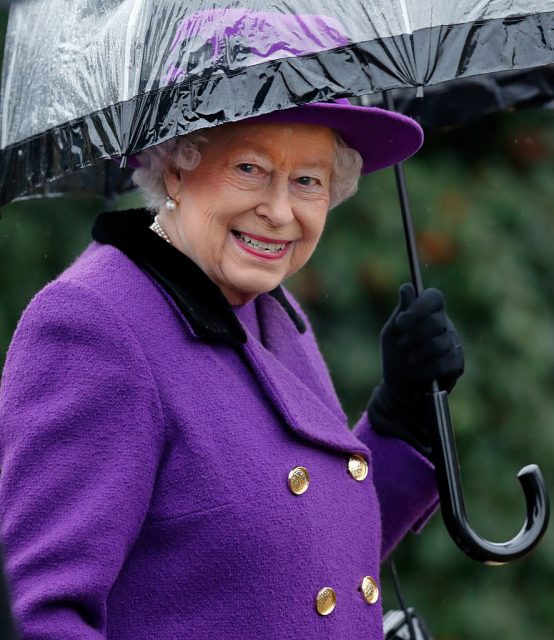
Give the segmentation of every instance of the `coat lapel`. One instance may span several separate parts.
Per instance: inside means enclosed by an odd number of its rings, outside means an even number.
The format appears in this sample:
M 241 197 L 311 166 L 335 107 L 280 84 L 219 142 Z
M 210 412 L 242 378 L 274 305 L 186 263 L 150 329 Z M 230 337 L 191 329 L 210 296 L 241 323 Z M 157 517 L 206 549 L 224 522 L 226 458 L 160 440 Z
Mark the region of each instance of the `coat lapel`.
M 243 352 L 269 399 L 279 412 L 290 429 L 302 438 L 323 446 L 349 453 L 360 453 L 369 458 L 369 451 L 349 430 L 346 419 L 335 396 L 328 391 L 320 379 L 305 348 L 298 337 L 298 331 L 279 303 L 268 296 L 260 296 L 260 320 L 263 339 L 265 346 L 248 333 L 248 340 L 242 346 Z
M 321 356 L 317 350 L 307 348 L 307 342 L 310 338 L 300 335 L 306 332 L 306 328 L 303 324 L 303 331 L 299 331 L 293 319 L 298 316 L 287 313 L 282 302 L 269 295 L 260 295 L 256 300 L 260 329 L 262 336 L 262 342 L 271 353 L 291 372 L 295 374 L 298 379 L 311 388 L 314 394 L 323 400 L 343 423 L 347 420 L 330 379 L 321 360 Z M 283 297 L 285 292 L 281 289 Z

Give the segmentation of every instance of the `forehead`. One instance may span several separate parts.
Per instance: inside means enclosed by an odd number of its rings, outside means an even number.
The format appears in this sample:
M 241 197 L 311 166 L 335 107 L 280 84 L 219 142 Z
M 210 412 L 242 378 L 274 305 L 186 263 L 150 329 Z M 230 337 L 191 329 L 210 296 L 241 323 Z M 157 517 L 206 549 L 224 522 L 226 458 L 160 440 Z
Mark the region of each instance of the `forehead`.
M 224 155 L 228 156 L 244 151 L 251 151 L 267 156 L 272 160 L 281 161 L 292 159 L 299 162 L 332 164 L 335 151 L 335 134 L 332 129 L 323 126 L 293 123 L 269 123 L 239 122 L 226 124 L 219 127 L 220 131 L 212 138 L 215 144 Z

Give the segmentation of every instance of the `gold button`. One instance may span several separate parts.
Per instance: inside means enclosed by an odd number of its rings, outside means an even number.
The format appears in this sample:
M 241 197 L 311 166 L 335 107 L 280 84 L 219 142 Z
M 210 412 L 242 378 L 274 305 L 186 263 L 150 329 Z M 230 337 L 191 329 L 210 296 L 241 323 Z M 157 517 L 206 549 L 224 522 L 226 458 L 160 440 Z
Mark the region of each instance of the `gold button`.
M 329 587 L 321 588 L 316 597 L 316 608 L 318 613 L 323 616 L 329 615 L 334 609 L 336 605 L 336 595 L 335 590 Z
M 363 481 L 367 477 L 368 473 L 368 464 L 366 460 L 363 456 L 357 454 L 353 454 L 349 459 L 348 464 L 348 470 L 351 475 L 355 480 L 359 481 Z
M 307 469 L 301 465 L 291 470 L 288 476 L 288 484 L 291 492 L 297 495 L 303 494 L 308 488 L 310 481 L 310 477 Z
M 363 578 L 360 588 L 364 599 L 367 604 L 372 605 L 378 601 L 379 597 L 379 589 L 374 579 L 370 575 Z

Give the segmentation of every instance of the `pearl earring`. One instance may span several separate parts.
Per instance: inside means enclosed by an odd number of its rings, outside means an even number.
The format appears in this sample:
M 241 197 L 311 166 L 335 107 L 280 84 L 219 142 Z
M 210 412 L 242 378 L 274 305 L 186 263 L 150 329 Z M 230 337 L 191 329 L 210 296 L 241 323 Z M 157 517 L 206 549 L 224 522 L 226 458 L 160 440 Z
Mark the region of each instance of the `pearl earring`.
M 173 211 L 177 208 L 177 204 L 175 200 L 169 196 L 168 195 L 166 200 L 165 207 L 168 211 Z

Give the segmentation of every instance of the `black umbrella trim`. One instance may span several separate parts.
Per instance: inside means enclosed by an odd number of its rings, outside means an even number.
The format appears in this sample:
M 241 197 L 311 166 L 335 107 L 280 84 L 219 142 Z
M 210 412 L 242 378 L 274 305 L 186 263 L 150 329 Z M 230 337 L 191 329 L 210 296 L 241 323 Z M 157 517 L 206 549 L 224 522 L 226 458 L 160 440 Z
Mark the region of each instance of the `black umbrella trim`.
M 199 129 L 305 103 L 374 93 L 397 88 L 424 87 L 459 78 L 541 66 L 551 63 L 554 46 L 554 12 L 486 21 L 481 23 L 440 26 L 417 31 L 412 34 L 354 44 L 308 56 L 288 58 L 252 66 L 238 72 L 207 75 L 141 95 L 127 102 L 114 105 L 9 146 L 0 153 L 0 206 L 18 197 L 58 193 L 66 189 L 75 190 L 71 180 L 63 181 L 53 187 L 48 184 L 75 170 L 90 168 L 94 179 L 90 185 L 86 173 L 76 182 L 95 192 L 109 197 L 130 186 L 128 170 L 117 177 L 113 162 L 98 165 L 101 161 L 130 155 L 155 144 Z M 502 42 L 502 56 L 498 56 L 498 41 Z
M 425 90 L 424 99 L 418 99 L 413 90 L 405 89 L 392 90 L 392 95 L 396 111 L 406 114 L 417 120 L 426 131 L 439 130 L 447 130 L 466 125 L 478 119 L 494 113 L 511 109 L 516 110 L 528 108 L 554 109 L 554 64 L 535 69 L 511 71 L 489 75 L 482 75 L 450 81 L 430 87 Z M 361 98 L 362 104 L 382 107 L 383 103 L 381 96 L 374 95 Z

